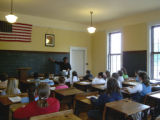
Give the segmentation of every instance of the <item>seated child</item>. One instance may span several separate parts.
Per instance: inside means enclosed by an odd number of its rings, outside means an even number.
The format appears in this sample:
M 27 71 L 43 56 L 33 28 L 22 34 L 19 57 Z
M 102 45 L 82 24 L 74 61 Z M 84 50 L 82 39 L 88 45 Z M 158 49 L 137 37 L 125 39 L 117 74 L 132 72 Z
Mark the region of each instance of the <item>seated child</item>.
M 47 73 L 45 73 L 44 76 L 45 79 L 44 80 L 40 80 L 40 82 L 44 82 L 48 84 L 49 85 L 54 85 L 54 84 L 53 80 L 49 80 L 49 74 Z
M 8 75 L 4 73 L 3 72 L 0 76 L 0 87 L 3 88 L 7 88 L 8 79 Z
M 37 86 L 38 86 L 40 82 L 39 76 L 38 72 L 34 72 L 33 76 L 34 78 L 35 79 L 31 81 L 36 83 L 34 84 Z
M 73 71 L 72 73 L 72 77 L 70 81 L 71 85 L 72 84 L 75 82 L 76 82 L 80 81 L 78 77 L 78 75 L 76 71 Z
M 130 77 L 128 77 L 126 68 L 122 67 L 124 68 L 121 68 L 122 73 L 123 71 L 123 76 L 124 80 L 126 80 Z
M 102 120 L 102 114 L 104 110 L 103 111 L 105 104 L 106 103 L 115 101 L 120 100 L 123 98 L 118 85 L 117 80 L 113 78 L 109 78 L 107 84 L 107 88 L 106 93 L 105 93 L 101 95 L 100 95 L 98 99 L 92 98 L 91 99 L 92 104 L 100 109 L 94 110 L 90 110 L 88 113 L 88 117 L 93 119 L 96 120 Z
M 11 95 L 20 94 L 21 92 L 19 88 L 18 87 L 18 80 L 15 78 L 9 78 L 8 80 L 7 89 L 2 91 L 1 95 Z
M 105 84 L 106 82 L 106 80 L 104 80 L 103 72 L 99 72 L 98 75 L 98 77 L 95 77 L 92 81 L 93 86 L 95 84 Z
M 87 70 L 86 73 L 86 75 L 82 78 L 85 80 L 90 80 L 94 77 L 93 76 L 90 71 L 91 70 Z
M 118 71 L 119 78 L 118 76 L 119 87 L 122 88 L 122 83 L 124 82 L 123 73 L 122 71 Z
M 140 70 L 136 70 L 135 72 L 136 82 L 140 82 L 138 75 L 139 72 L 142 72 Z
M 60 85 L 56 86 L 56 89 L 64 89 L 69 87 L 66 85 L 65 84 L 65 78 L 63 77 L 59 77 L 59 81 L 58 79 L 59 83 L 59 84 Z
M 15 111 L 13 115 L 15 119 L 29 119 L 30 117 L 39 115 L 51 113 L 56 112 L 58 112 L 60 108 L 60 104 L 58 100 L 57 99 L 52 97 L 53 98 L 48 97 L 50 96 L 50 86 L 48 84 L 44 83 L 40 83 L 37 89 L 37 94 L 39 97 L 38 101 L 35 101 L 31 102 L 24 107 L 19 108 Z
M 141 102 L 142 103 L 144 99 L 145 95 L 151 92 L 151 88 L 149 78 L 146 72 L 140 72 L 138 73 L 139 79 L 141 82 L 135 86 L 133 87 L 128 87 L 127 86 L 126 91 L 130 93 L 135 93 L 132 98 L 134 100 L 138 102 Z
M 31 83 L 29 86 L 28 90 L 27 88 L 28 97 L 22 97 L 21 102 L 22 103 L 28 103 L 33 101 L 37 101 L 39 99 L 37 95 L 36 97 L 36 87 L 34 83 Z
M 104 74 L 104 79 L 106 80 L 105 85 L 107 88 L 107 82 L 110 77 L 110 71 L 106 70 L 106 72 Z

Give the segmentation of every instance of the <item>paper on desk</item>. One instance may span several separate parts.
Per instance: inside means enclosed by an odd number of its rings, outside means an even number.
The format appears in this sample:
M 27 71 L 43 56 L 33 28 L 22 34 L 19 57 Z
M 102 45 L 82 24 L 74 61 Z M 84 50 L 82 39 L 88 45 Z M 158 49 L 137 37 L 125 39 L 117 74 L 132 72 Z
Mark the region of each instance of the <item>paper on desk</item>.
M 89 82 L 79 82 L 82 84 L 89 84 Z
M 50 87 L 50 90 L 55 90 L 56 87 Z
M 88 99 L 93 98 L 98 99 L 98 96 L 87 96 L 86 98 Z
M 14 102 L 12 103 L 20 102 L 21 101 L 21 97 L 17 96 L 15 97 L 8 97 L 10 101 Z

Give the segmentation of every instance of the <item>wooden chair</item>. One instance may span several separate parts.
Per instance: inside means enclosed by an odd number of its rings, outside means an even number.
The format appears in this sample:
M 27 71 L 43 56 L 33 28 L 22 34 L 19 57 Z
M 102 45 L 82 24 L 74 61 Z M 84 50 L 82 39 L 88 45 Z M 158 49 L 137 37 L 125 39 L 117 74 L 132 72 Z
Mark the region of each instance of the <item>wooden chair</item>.
M 30 118 L 30 120 L 41 120 L 51 118 L 57 116 L 65 115 L 72 114 L 73 114 L 73 110 L 72 109 L 70 110 L 62 111 L 48 114 L 35 116 Z
M 79 102 L 80 100 L 82 103 L 84 103 L 82 102 L 86 103 L 85 106 L 88 107 L 87 105 L 91 106 L 91 107 L 93 106 L 89 103 L 91 103 L 90 100 L 86 99 L 87 96 L 98 95 L 98 91 L 94 92 L 89 92 L 78 94 L 74 97 L 73 106 L 74 112 L 75 114 L 77 101 Z M 81 100 L 85 100 L 83 102 Z M 85 110 L 89 111 L 86 109 L 85 109 Z M 83 107 L 82 105 L 81 107 Z M 80 109 L 80 108 L 79 107 L 79 109 Z

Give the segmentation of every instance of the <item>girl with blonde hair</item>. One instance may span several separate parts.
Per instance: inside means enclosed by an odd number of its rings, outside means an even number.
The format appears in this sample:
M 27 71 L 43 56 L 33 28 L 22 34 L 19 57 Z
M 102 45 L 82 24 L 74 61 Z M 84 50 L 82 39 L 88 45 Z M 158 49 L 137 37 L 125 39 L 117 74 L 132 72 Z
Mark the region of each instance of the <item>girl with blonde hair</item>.
M 21 93 L 19 88 L 18 87 L 18 80 L 15 78 L 9 78 L 8 80 L 7 89 L 2 92 L 1 95 L 9 95 L 20 94 Z

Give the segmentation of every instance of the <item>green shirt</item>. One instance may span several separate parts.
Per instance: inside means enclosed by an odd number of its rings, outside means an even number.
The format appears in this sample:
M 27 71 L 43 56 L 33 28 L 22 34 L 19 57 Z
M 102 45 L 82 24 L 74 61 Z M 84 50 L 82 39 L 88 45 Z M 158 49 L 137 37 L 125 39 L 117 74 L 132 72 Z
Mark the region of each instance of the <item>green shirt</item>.
M 126 79 L 128 79 L 128 75 L 127 74 L 123 74 L 123 78 Z

